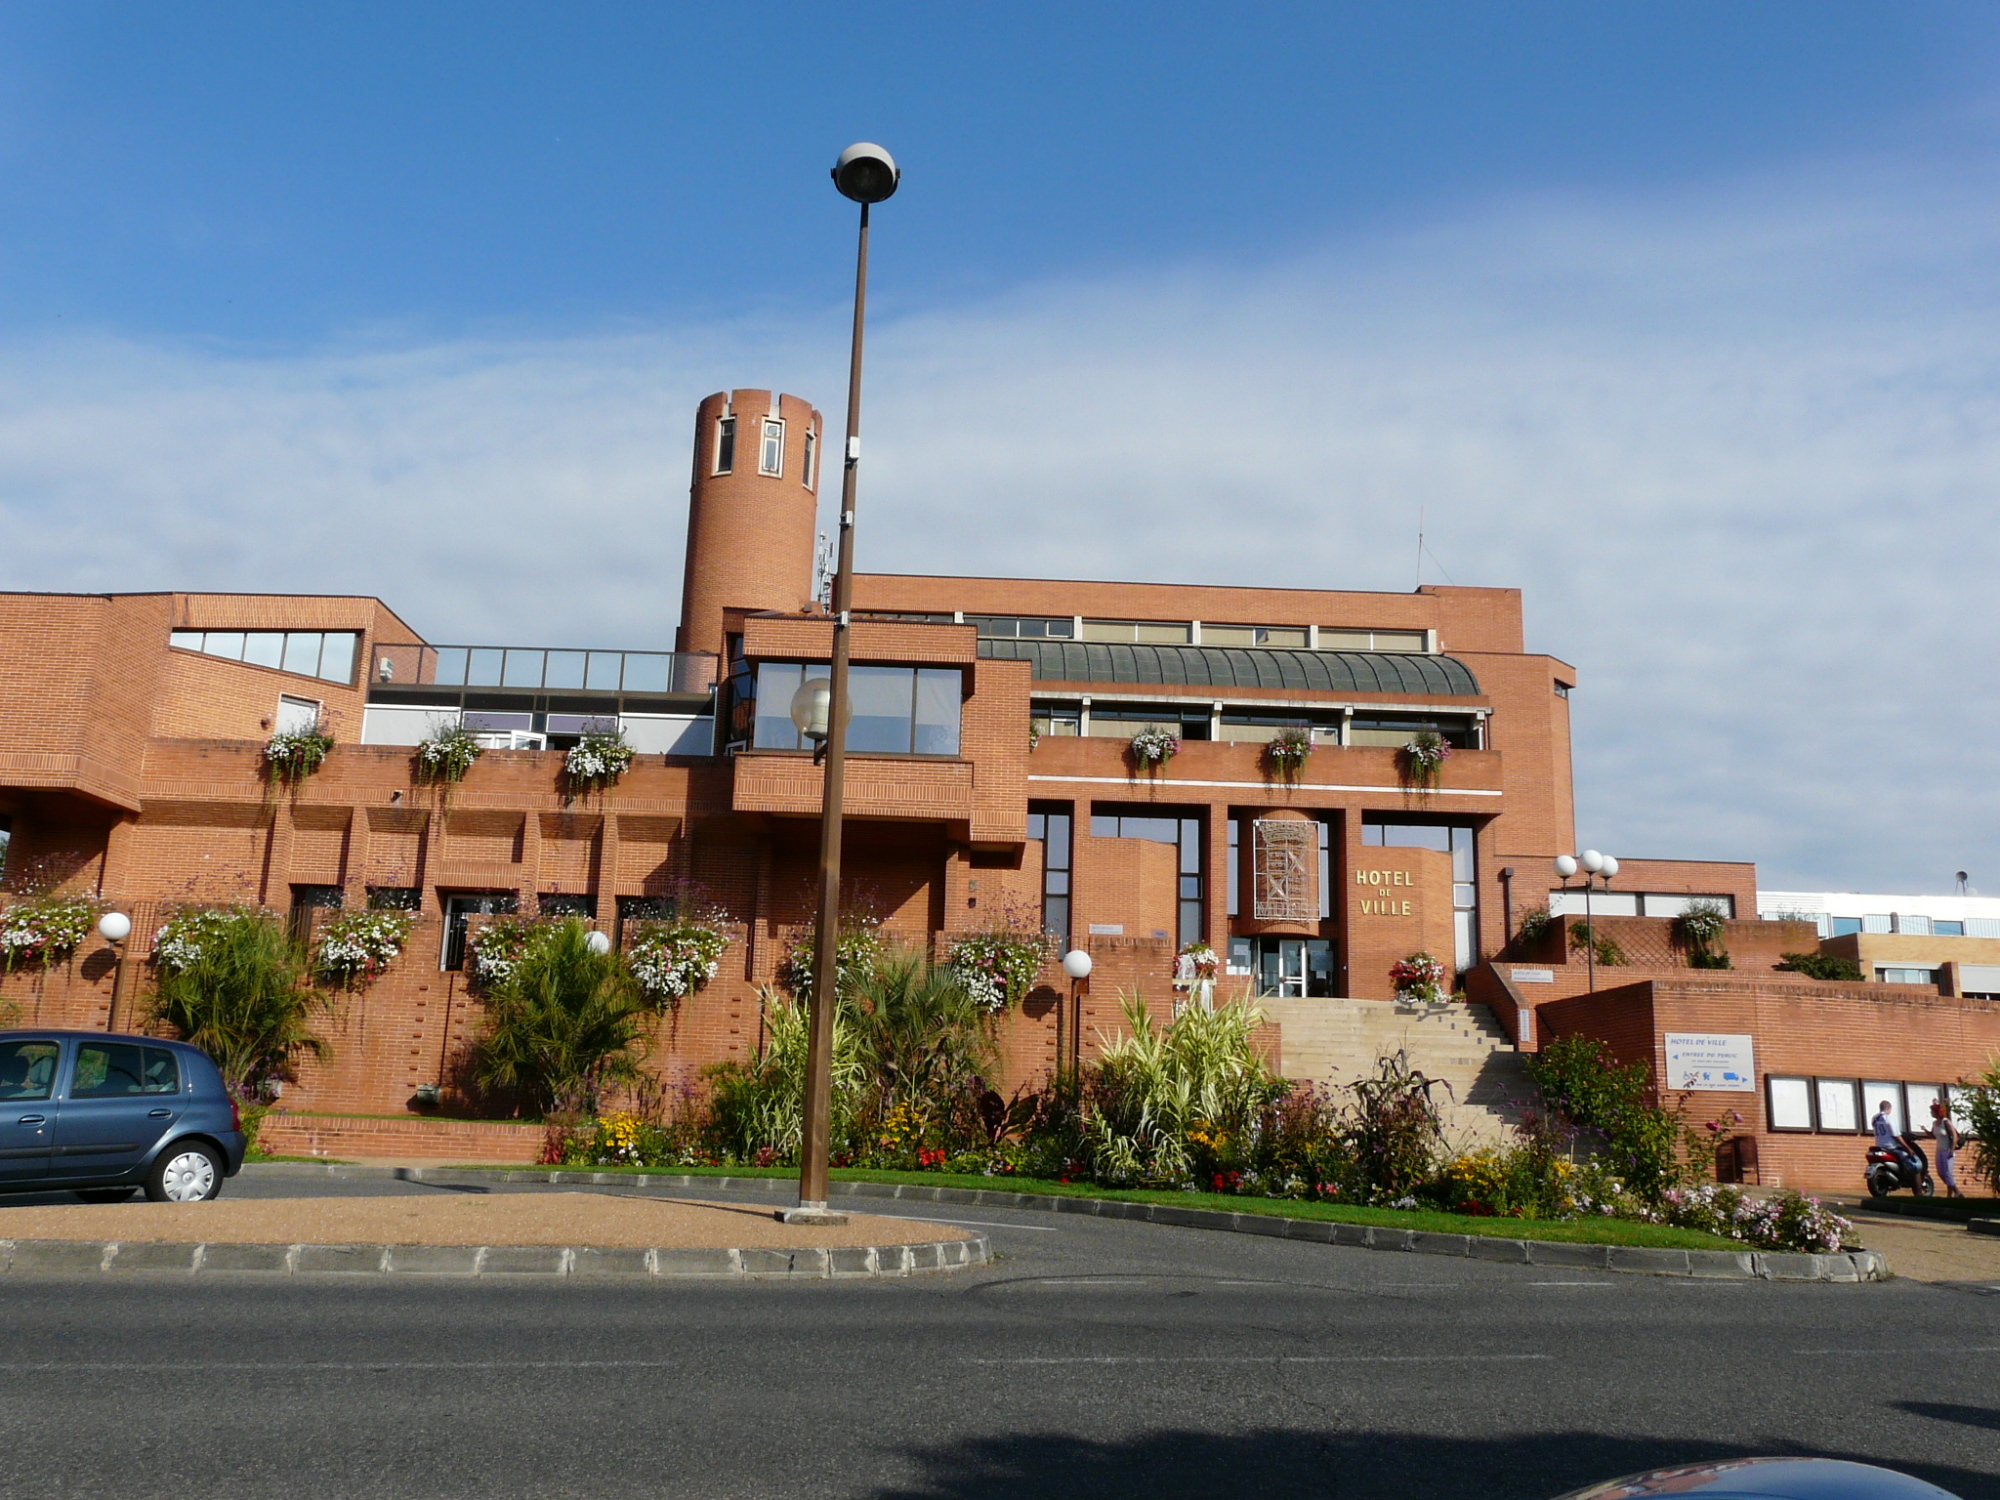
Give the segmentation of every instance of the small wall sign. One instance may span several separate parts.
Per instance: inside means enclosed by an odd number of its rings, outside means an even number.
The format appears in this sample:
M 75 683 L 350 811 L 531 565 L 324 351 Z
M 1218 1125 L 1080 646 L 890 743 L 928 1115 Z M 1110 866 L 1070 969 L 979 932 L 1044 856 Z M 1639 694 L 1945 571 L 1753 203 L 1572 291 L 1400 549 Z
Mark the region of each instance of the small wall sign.
M 1666 1062 L 1666 1089 L 1691 1090 L 1755 1093 L 1755 1074 L 1752 1035 L 1664 1033 L 1663 1038 Z

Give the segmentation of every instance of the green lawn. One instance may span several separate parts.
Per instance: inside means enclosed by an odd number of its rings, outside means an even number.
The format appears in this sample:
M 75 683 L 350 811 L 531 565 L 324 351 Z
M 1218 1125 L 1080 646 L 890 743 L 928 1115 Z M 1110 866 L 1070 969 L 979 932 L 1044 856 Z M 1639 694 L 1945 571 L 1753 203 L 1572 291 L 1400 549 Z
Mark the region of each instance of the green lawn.
M 1422 1231 L 1550 1241 L 1701 1250 L 1744 1250 L 1743 1244 L 1699 1231 L 1610 1219 L 1556 1221 L 1468 1216 L 1428 1210 L 1402 1211 L 1393 1209 L 1166 1190 L 1120 1189 L 1021 1177 L 868 1169 L 832 1169 L 834 1180 L 883 1182 L 988 1191 L 1154 1203 L 1238 1213 L 1365 1224 Z M 501 1169 L 486 1165 L 461 1170 L 560 1170 L 580 1172 L 614 1172 L 632 1176 L 796 1177 L 798 1169 L 752 1167 Z

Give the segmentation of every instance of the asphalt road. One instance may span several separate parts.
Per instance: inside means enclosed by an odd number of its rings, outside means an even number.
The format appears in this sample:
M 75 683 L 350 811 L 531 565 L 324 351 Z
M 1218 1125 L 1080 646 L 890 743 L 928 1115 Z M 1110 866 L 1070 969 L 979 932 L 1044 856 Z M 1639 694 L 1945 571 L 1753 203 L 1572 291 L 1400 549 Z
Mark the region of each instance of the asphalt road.
M 1000 1259 L 985 1270 L 901 1282 L 727 1284 L 156 1276 L 0 1279 L 0 1495 L 623 1497 L 627 1496 L 1172 1497 L 1271 1494 L 1359 1497 L 1547 1497 L 1598 1478 L 1655 1465 L 1747 1453 L 1816 1453 L 1890 1463 L 1974 1500 L 2000 1499 L 2000 1289 L 1974 1285 L 1791 1286 L 1575 1274 L 1001 1210 L 869 1203 L 869 1210 L 981 1226 Z M 440 1192 L 411 1184 L 262 1178 L 231 1183 L 232 1194 Z

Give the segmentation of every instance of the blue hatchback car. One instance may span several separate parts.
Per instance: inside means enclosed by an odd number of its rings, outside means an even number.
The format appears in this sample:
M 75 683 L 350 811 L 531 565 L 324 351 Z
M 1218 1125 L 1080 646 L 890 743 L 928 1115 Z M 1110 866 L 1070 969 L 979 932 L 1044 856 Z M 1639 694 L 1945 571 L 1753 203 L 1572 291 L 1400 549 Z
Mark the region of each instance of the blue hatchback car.
M 197 1048 L 181 1042 L 103 1032 L 0 1031 L 0 1192 L 73 1190 L 88 1202 L 116 1202 L 131 1198 L 141 1187 L 155 1201 L 190 1202 L 216 1198 L 225 1179 L 240 1170 L 246 1147 L 239 1111 L 214 1063 Z

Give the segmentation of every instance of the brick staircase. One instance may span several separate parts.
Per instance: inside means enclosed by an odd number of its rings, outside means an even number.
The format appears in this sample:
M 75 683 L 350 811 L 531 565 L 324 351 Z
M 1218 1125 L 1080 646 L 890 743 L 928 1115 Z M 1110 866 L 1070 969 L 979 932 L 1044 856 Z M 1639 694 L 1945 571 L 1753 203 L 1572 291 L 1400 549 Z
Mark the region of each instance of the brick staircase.
M 1534 1098 L 1525 1062 L 1487 1006 L 1461 1003 L 1422 1011 L 1383 1001 L 1347 999 L 1262 999 L 1257 1002 L 1281 1027 L 1280 1069 L 1287 1077 L 1312 1080 L 1337 1088 L 1374 1072 L 1379 1058 L 1403 1050 L 1414 1070 L 1450 1085 L 1434 1093 L 1444 1119 L 1447 1137 L 1454 1146 L 1501 1145 L 1518 1115 L 1519 1102 Z

